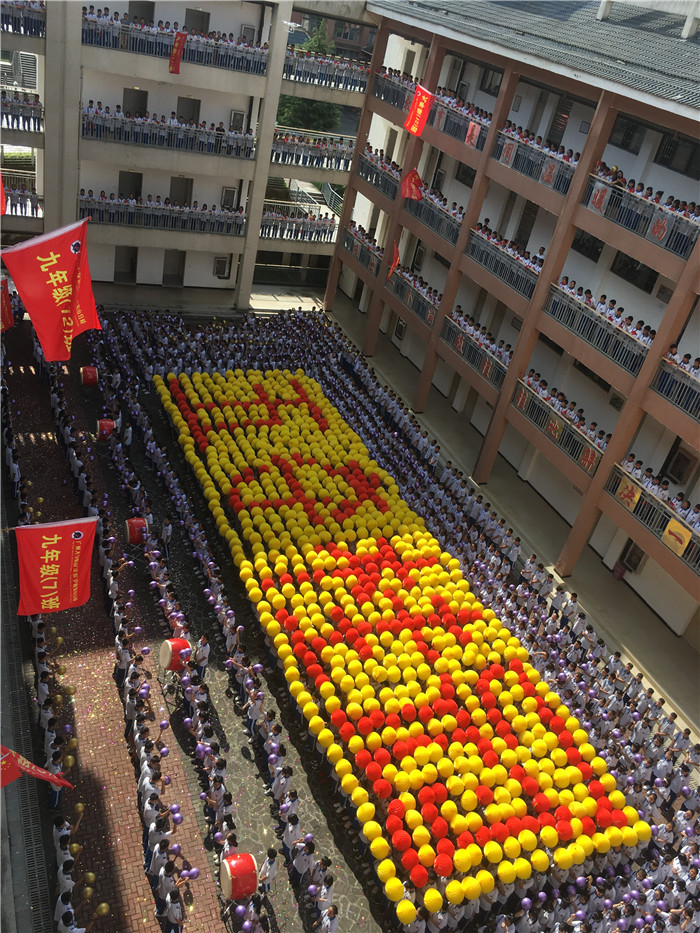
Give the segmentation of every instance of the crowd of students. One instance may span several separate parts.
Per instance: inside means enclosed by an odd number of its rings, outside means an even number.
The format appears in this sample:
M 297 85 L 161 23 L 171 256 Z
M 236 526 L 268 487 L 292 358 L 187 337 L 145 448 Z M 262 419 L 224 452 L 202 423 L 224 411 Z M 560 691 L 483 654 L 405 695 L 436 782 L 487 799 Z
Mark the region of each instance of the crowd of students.
M 160 229 L 171 229 L 181 231 L 212 233 L 240 236 L 245 232 L 246 216 L 242 207 L 236 209 L 204 204 L 200 206 L 198 201 L 179 203 L 177 199 L 148 195 L 145 200 L 140 196 L 126 196 L 112 192 L 108 196 L 105 189 L 101 190 L 99 196 L 95 196 L 93 190 L 81 188 L 79 196 L 79 218 L 89 217 L 93 222 L 110 224 L 129 225 Z
M 474 316 L 465 314 L 462 310 L 461 305 L 457 305 L 450 314 L 448 318 L 458 325 L 463 332 L 480 347 L 484 349 L 497 359 L 507 368 L 510 364 L 513 353 L 513 347 L 503 339 L 497 340 L 487 328 L 475 321 Z
M 503 251 L 518 262 L 525 268 L 530 270 L 538 276 L 541 272 L 545 256 L 545 247 L 540 247 L 537 253 L 533 256 L 529 250 L 522 250 L 515 240 L 508 240 L 490 227 L 490 219 L 486 217 L 483 221 L 476 224 L 475 233 Z
M 303 133 L 294 133 L 287 130 L 275 130 L 272 143 L 271 160 L 274 163 L 325 168 L 348 171 L 354 154 L 354 140 L 330 136 L 308 136 Z
M 642 460 L 636 458 L 634 452 L 630 452 L 621 464 L 622 468 L 641 484 L 650 493 L 674 511 L 680 520 L 684 521 L 688 526 L 696 532 L 700 531 L 700 504 L 693 505 L 682 490 L 673 495 L 669 488 L 669 481 L 662 478 L 661 474 L 655 473 L 652 467 L 645 467 Z
M 372 252 L 381 260 L 383 256 L 384 252 L 383 248 L 377 243 L 376 238 L 369 234 L 362 225 L 358 225 L 353 219 L 348 222 L 347 232 L 356 239 L 358 240 Z
M 651 186 L 645 186 L 644 182 L 625 178 L 624 171 L 616 165 L 609 166 L 601 160 L 595 167 L 595 174 L 604 181 L 633 195 L 645 201 L 668 213 L 678 215 L 696 224 L 700 223 L 700 205 L 694 201 L 689 202 L 671 195 L 667 196 L 664 201 L 664 190 L 656 190 Z
M 556 412 L 561 415 L 583 434 L 600 449 L 604 451 L 607 447 L 612 434 L 603 428 L 598 428 L 598 424 L 595 420 L 587 424 L 583 407 L 576 407 L 576 401 L 568 399 L 564 392 L 549 386 L 548 380 L 542 377 L 540 373 L 531 368 L 523 377 L 523 381 L 529 387 Z
M 9 31 L 34 37 L 45 37 L 46 31 L 45 6 L 44 0 L 3 0 L 0 4 L 0 23 L 3 31 Z
M 327 212 L 323 215 L 305 211 L 292 213 L 277 209 L 268 208 L 263 211 L 261 222 L 260 237 L 265 238 L 277 238 L 291 240 L 323 242 L 333 242 L 336 234 L 336 223 L 335 216 Z
M 566 148 L 562 145 L 557 146 L 548 138 L 543 141 L 542 137 L 534 132 L 515 123 L 514 121 L 506 120 L 502 132 L 519 142 L 541 151 L 547 156 L 554 157 L 575 167 L 580 159 L 580 153 Z
M 7 208 L 7 212 L 11 215 L 38 217 L 43 216 L 43 197 L 37 194 L 35 186 L 30 189 L 23 183 L 19 184 L 10 178 L 4 188 Z
M 0 110 L 1 126 L 10 129 L 37 132 L 41 132 L 43 128 L 43 106 L 38 94 L 23 93 L 21 97 L 19 92 L 15 90 L 11 98 L 6 88 L 1 88 L 0 93 Z

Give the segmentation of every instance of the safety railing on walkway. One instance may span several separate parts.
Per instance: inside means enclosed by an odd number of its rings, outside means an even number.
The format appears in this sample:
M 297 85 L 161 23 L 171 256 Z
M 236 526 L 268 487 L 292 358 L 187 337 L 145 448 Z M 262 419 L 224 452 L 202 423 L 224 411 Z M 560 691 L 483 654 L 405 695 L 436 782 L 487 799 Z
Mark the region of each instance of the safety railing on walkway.
M 89 116 L 84 114 L 81 123 L 81 137 L 87 139 L 161 149 L 167 149 L 247 159 L 255 159 L 255 138 L 251 135 L 235 132 L 231 134 L 227 131 L 218 133 L 214 130 L 203 128 L 146 122 L 135 123 L 133 120 L 121 119 L 113 115 L 95 115 Z
M 129 205 L 109 201 L 80 199 L 78 203 L 78 213 L 80 218 L 89 217 L 93 223 L 118 226 L 237 236 L 244 236 L 247 219 L 244 214 L 225 210 L 218 211 L 191 210 L 171 206 L 140 204 Z
M 568 191 L 575 170 L 574 166 L 555 156 L 546 153 L 532 145 L 523 142 L 501 131 L 497 136 L 492 154 L 493 158 L 522 174 L 565 195 Z
M 358 168 L 358 175 L 391 200 L 395 200 L 398 192 L 399 183 L 397 179 L 364 156 L 359 159 Z
M 476 232 L 472 230 L 465 248 L 465 253 L 476 262 L 481 265 L 527 299 L 531 297 L 537 282 L 538 277 L 535 272 L 527 268 L 517 259 Z
M 438 131 L 467 144 L 479 151 L 483 150 L 488 132 L 488 125 L 473 115 L 467 115 L 435 99 L 432 104 L 427 123 Z
M 662 360 L 650 388 L 667 399 L 675 406 L 688 414 L 695 420 L 700 422 L 700 380 L 676 365 L 666 360 Z
M 343 247 L 348 252 L 363 266 L 373 275 L 377 276 L 382 257 L 372 250 L 365 244 L 355 236 L 346 230 L 343 235 Z
M 492 354 L 483 348 L 450 318 L 446 318 L 443 322 L 440 339 L 457 352 L 472 368 L 493 385 L 500 390 L 507 371 L 506 366 Z
M 446 211 L 440 208 L 424 196 L 422 200 L 416 200 L 408 198 L 404 200 L 404 209 L 434 231 L 452 245 L 456 245 L 462 223 Z
M 433 303 L 429 301 L 403 277 L 394 273 L 387 282 L 386 286 L 401 302 L 409 310 L 430 327 L 434 324 L 437 308 Z
M 372 87 L 372 94 L 379 99 L 384 101 L 393 107 L 403 111 L 408 109 L 408 103 L 412 98 L 413 94 L 413 90 L 405 87 L 397 82 L 376 73 Z

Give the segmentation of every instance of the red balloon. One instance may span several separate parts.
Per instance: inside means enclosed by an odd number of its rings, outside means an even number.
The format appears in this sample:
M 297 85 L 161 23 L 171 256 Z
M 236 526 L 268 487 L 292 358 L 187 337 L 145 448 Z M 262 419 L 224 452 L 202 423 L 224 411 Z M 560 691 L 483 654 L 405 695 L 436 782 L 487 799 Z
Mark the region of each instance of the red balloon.
M 438 782 L 433 785 L 432 788 L 435 803 L 439 806 L 447 799 L 448 794 L 447 789 L 444 784 Z M 444 738 L 444 736 L 440 736 L 437 738 Z
M 593 798 L 598 799 L 604 795 L 605 791 L 604 787 L 600 781 L 596 779 L 591 780 L 588 786 L 589 792 Z
M 559 836 L 560 840 L 569 841 L 573 836 L 573 830 L 570 822 L 563 820 L 558 820 L 555 825 L 556 830 Z
M 612 825 L 613 821 L 613 817 L 611 811 L 600 807 L 596 815 L 596 821 L 601 829 L 605 829 Z
M 382 779 L 374 780 L 373 786 L 374 794 L 381 799 L 388 799 L 392 794 L 392 787 L 388 780 Z
M 388 806 L 388 813 L 392 815 L 398 816 L 399 818 L 403 818 L 405 811 L 405 807 L 403 803 L 398 799 L 393 799 Z
M 441 854 L 444 853 L 451 857 L 454 855 L 455 850 L 455 846 L 449 839 L 445 838 L 440 838 L 437 842 L 436 847 L 436 851 Z
M 425 823 L 432 824 L 439 814 L 437 807 L 432 803 L 426 803 L 421 810 L 421 814 Z
M 423 807 L 424 805 L 434 803 L 435 799 L 434 791 L 431 787 L 425 786 L 420 789 L 418 796 L 418 800 Z
M 491 841 L 491 833 L 489 828 L 485 826 L 481 826 L 474 835 L 476 843 L 483 849 L 483 848 L 487 842 Z
M 491 836 L 500 844 L 503 844 L 510 834 L 505 824 L 499 821 L 498 821 L 490 825 Z
M 382 767 L 375 761 L 371 761 L 366 767 L 366 773 L 368 780 L 375 782 L 379 781 L 382 775 Z
M 404 852 L 410 848 L 412 841 L 410 834 L 405 830 L 402 829 L 394 833 L 391 837 L 391 841 L 393 848 L 400 852 Z
M 372 761 L 372 757 L 370 752 L 366 749 L 360 749 L 355 755 L 355 763 L 360 770 L 365 770 L 368 764 Z
M 488 787 L 479 784 L 475 792 L 479 803 L 483 806 L 489 805 L 493 800 L 493 791 Z
M 447 821 L 442 816 L 438 816 L 433 822 L 431 828 L 431 832 L 436 839 L 442 839 L 447 835 L 449 828 Z
M 410 848 L 402 854 L 401 861 L 402 865 L 406 871 L 411 872 L 419 863 L 419 859 L 417 851 L 412 848 Z
M 451 858 L 446 854 L 438 854 L 434 863 L 434 868 L 437 875 L 443 877 L 449 877 L 453 870 L 453 863 Z
M 410 876 L 411 880 L 417 888 L 423 888 L 428 883 L 429 877 L 427 869 L 422 864 L 418 864 L 411 869 Z
M 550 805 L 548 799 L 545 794 L 540 792 L 536 794 L 533 798 L 533 805 L 536 811 L 540 813 L 544 813 L 548 810 Z
M 390 836 L 404 828 L 402 819 L 396 815 L 389 815 L 386 820 L 385 824 L 387 832 Z

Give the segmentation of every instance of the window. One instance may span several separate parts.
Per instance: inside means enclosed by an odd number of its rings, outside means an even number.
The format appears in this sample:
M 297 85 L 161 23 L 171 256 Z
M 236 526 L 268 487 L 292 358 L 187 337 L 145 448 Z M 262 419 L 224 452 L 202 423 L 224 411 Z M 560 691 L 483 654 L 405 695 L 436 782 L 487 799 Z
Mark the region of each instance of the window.
M 542 343 L 559 356 L 563 356 L 563 349 L 553 340 L 543 333 L 538 333 L 538 341 Z
M 640 150 L 645 133 L 645 128 L 640 124 L 620 114 L 617 118 L 609 139 L 609 144 L 619 147 L 633 154 L 637 154 Z
M 584 231 L 579 229 L 573 239 L 571 248 L 597 264 L 605 244 L 603 241 Z
M 403 319 L 399 318 L 396 323 L 394 331 L 394 336 L 397 341 L 402 341 L 405 335 L 406 329 L 406 324 Z
M 680 438 L 676 438 L 662 467 L 661 474 L 669 478 L 673 483 L 683 487 L 693 487 L 697 472 L 699 463 L 699 457 L 689 446 L 682 442 Z
M 665 134 L 660 142 L 653 160 L 655 163 L 695 179 L 700 179 L 700 145 L 694 140 L 679 134 Z
M 231 272 L 231 263 L 232 255 L 215 257 L 214 262 L 213 275 L 220 279 L 229 279 Z
M 450 270 L 451 265 L 450 261 L 438 253 L 434 251 L 434 256 L 435 260 L 446 268 Z
M 502 72 L 489 68 L 484 68 L 481 79 L 480 89 L 486 93 L 493 96 L 497 96 L 499 91 L 502 78 Z
M 222 190 L 220 202 L 222 209 L 231 210 L 236 208 L 238 197 L 238 189 L 231 187 L 223 187 Z
M 627 539 L 626 545 L 620 555 L 619 564 L 627 571 L 631 573 L 638 573 L 642 568 L 646 560 L 646 553 L 631 539 Z
M 256 30 L 255 26 L 249 25 L 241 25 L 240 35 L 245 39 L 245 41 L 251 44 L 255 43 L 256 34 Z
M 423 246 L 419 244 L 416 248 L 414 255 L 412 266 L 412 271 L 420 271 L 422 267 L 425 257 L 425 250 Z
M 243 111 L 232 110 L 230 116 L 230 126 L 237 132 L 242 132 L 244 128 L 245 114 Z
M 472 189 L 476 176 L 476 170 L 460 162 L 457 165 L 457 169 L 455 175 L 455 179 L 459 182 Z
M 633 259 L 622 252 L 618 252 L 615 257 L 611 266 L 611 271 L 615 274 L 639 288 L 646 293 L 651 294 L 659 277 L 659 273 L 640 262 Z
M 347 41 L 356 42 L 360 41 L 361 28 L 358 24 L 336 21 L 335 24 L 333 34 L 334 38 L 342 39 Z

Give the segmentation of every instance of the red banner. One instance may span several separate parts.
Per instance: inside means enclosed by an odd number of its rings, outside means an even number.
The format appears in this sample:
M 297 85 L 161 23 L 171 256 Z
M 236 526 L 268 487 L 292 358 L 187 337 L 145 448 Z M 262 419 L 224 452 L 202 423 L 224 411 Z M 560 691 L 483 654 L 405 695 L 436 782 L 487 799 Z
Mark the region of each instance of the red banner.
M 423 197 L 421 189 L 423 185 L 422 179 L 415 168 L 407 173 L 402 180 L 401 187 L 402 198 L 421 200 Z
M 181 32 L 177 32 L 175 35 L 169 63 L 169 72 L 172 74 L 180 74 L 180 64 L 187 37 L 187 33 Z
M 72 784 L 60 775 L 55 775 L 48 771 L 35 765 L 19 754 L 3 746 L 0 746 L 0 789 L 15 780 L 23 774 L 27 774 L 63 787 L 74 788 Z
M 398 247 L 396 243 L 394 243 L 394 253 L 392 263 L 389 269 L 387 277 L 387 281 L 389 280 L 398 266 L 400 261 L 399 256 L 399 252 Z
M 9 293 L 8 279 L 2 279 L 1 285 L 0 306 L 0 333 L 14 326 L 14 317 L 12 312 L 11 301 Z
M 90 517 L 66 521 L 15 527 L 20 575 L 20 597 L 17 611 L 19 615 L 54 612 L 83 605 L 90 597 L 90 578 L 92 554 L 97 518 Z
M 44 235 L 32 238 L 2 251 L 2 258 L 13 279 L 27 312 L 30 316 L 47 361 L 60 361 L 70 359 L 73 338 L 87 329 L 101 329 L 95 305 L 90 277 L 85 239 L 87 221 L 84 220 Z
M 474 121 L 470 121 L 465 139 L 465 144 L 474 147 L 476 147 L 481 128 L 480 124 Z
M 424 128 L 434 99 L 434 95 L 418 84 L 414 93 L 414 98 L 409 113 L 409 115 L 404 124 L 404 128 L 410 133 L 417 136 L 421 135 Z

